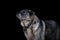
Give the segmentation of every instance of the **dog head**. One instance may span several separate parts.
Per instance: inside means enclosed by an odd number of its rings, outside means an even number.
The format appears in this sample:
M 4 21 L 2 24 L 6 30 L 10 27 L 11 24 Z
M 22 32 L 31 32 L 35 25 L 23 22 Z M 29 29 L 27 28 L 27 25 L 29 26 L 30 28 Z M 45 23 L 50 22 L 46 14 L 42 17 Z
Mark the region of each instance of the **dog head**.
M 34 14 L 36 14 L 32 11 L 27 9 L 24 9 L 20 11 L 20 12 L 16 14 L 16 17 L 21 21 L 21 25 L 24 27 L 26 27 L 32 22 Z

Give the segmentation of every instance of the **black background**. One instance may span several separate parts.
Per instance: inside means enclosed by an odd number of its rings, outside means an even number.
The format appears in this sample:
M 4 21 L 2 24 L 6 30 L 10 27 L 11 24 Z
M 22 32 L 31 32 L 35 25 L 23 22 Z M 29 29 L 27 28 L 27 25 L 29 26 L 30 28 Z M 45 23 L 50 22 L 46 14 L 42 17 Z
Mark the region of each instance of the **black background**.
M 42 1 L 43 2 L 39 1 L 32 1 L 26 0 L 28 1 L 16 1 L 15 4 L 16 2 L 15 7 L 16 5 L 15 9 L 15 13 L 16 13 L 23 9 L 30 9 L 35 12 L 35 14 L 40 18 L 38 19 L 47 20 L 54 20 L 59 24 L 60 24 L 60 20 L 59 9 L 59 4 L 58 6 L 59 3 L 58 2 L 54 2 L 53 0 L 53 2 L 49 2 L 48 0 L 48 2 Z M 18 18 L 16 18 L 16 40 L 26 40 L 26 38 L 25 37 L 22 29 L 23 29 L 21 25 L 20 26 L 20 22 Z

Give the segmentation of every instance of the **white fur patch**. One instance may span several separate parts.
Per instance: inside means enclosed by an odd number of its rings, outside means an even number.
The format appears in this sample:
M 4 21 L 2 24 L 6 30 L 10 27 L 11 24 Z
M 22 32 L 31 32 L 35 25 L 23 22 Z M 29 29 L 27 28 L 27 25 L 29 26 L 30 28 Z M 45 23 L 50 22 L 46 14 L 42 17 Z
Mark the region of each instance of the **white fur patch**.
M 37 23 L 33 25 L 33 29 L 34 31 L 38 29 L 39 25 L 39 23 Z
M 46 22 L 42 21 L 43 25 L 43 30 L 41 38 L 42 36 L 42 40 L 44 40 L 45 32 L 45 23 Z
M 21 26 L 24 27 L 24 25 L 21 21 Z

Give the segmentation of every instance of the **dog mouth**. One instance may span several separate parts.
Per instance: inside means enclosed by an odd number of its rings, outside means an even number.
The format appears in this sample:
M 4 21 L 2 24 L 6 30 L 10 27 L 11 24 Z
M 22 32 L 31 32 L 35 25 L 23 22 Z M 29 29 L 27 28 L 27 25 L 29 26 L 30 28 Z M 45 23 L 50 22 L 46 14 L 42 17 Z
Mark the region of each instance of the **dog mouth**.
M 24 23 L 24 25 L 23 30 L 26 31 L 27 29 L 33 27 L 31 26 L 32 24 L 32 20 L 26 27 Z

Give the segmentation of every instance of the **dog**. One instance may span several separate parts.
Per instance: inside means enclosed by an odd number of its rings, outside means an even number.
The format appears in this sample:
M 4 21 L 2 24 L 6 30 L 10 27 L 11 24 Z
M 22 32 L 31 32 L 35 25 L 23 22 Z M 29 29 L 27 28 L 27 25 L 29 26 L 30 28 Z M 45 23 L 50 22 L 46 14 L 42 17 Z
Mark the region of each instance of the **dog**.
M 53 20 L 48 20 L 44 21 L 39 19 L 35 14 L 36 13 L 31 10 L 27 9 L 24 9 L 22 10 L 18 13 L 17 12 L 16 16 L 21 22 L 20 23 L 23 28 L 23 31 L 25 36 L 27 40 L 59 40 L 59 32 L 60 34 L 59 28 L 60 30 L 58 23 L 57 23 Z

